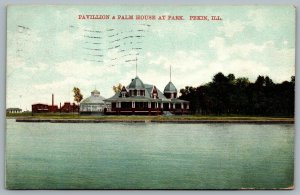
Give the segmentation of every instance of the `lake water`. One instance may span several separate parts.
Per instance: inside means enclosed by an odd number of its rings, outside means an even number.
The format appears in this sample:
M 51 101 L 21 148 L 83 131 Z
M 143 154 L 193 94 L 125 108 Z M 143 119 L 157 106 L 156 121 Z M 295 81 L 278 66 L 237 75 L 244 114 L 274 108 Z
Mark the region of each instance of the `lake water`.
M 285 188 L 293 185 L 294 159 L 294 125 L 218 124 L 188 124 L 122 123 L 73 124 L 37 123 L 18 123 L 13 119 L 7 119 L 6 160 L 6 182 L 7 188 L 14 189 L 229 189 L 252 188 Z

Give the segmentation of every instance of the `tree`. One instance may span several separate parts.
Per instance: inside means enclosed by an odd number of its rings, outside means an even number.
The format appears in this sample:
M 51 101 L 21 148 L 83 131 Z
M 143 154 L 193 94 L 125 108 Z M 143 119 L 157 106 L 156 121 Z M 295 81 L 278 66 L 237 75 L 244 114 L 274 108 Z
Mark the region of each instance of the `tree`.
M 122 85 L 120 82 L 119 84 L 118 84 L 114 86 L 113 85 L 113 90 L 116 94 L 117 93 L 121 91 L 123 86 Z
M 234 74 L 228 74 L 228 76 L 227 77 L 230 83 L 234 83 L 235 79 L 235 78 Z
M 245 87 L 249 86 L 250 82 L 248 78 L 242 77 L 241 78 L 237 78 L 235 81 L 236 86 L 240 88 L 247 88 Z
M 83 99 L 83 95 L 81 93 L 80 89 L 78 87 L 74 87 L 73 89 L 74 97 L 74 101 L 78 103 Z
M 273 80 L 272 82 L 272 78 L 271 80 L 267 75 L 265 78 L 265 86 L 270 87 L 274 85 Z
M 260 74 L 257 78 L 256 82 L 255 80 L 255 84 L 257 87 L 261 87 L 265 86 L 265 80 L 264 76 L 260 76 Z
M 295 83 L 295 76 L 292 76 L 291 79 L 291 81 L 294 85 Z
M 227 114 L 252 115 L 259 116 L 294 116 L 295 96 L 295 76 L 292 76 L 290 81 L 285 81 L 281 83 L 274 83 L 269 76 L 258 76 L 255 82 L 250 82 L 248 78 L 243 77 L 235 78 L 234 74 L 228 74 L 226 77 L 223 73 L 219 72 L 213 78 L 211 82 L 196 87 L 188 86 L 180 90 L 181 95 L 179 98 L 190 102 L 190 111 L 194 114 L 212 114 L 216 115 Z
M 213 83 L 218 83 L 219 84 L 223 83 L 227 83 L 229 79 L 225 76 L 224 75 L 224 74 L 220 72 L 218 73 L 215 75 L 214 75 L 213 79 Z
M 213 108 L 212 108 L 217 115 L 229 113 L 230 111 L 230 104 L 232 97 L 233 85 L 235 78 L 234 74 L 229 74 L 227 78 L 223 73 L 220 72 L 215 75 L 214 74 L 213 80 L 210 84 L 209 89 L 209 95 L 211 96 L 213 104 Z

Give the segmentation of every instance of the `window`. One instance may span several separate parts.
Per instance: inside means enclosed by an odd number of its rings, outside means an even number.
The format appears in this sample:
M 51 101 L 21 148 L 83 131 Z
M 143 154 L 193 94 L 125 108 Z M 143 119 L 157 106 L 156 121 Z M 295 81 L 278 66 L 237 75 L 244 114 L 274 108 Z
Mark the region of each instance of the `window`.
M 132 102 L 121 102 L 121 108 L 126 109 L 133 107 L 132 106 Z
M 165 93 L 165 97 L 169 99 L 170 97 L 170 93 Z
M 156 104 L 155 106 L 156 103 L 155 102 L 151 102 L 151 108 L 156 108 Z

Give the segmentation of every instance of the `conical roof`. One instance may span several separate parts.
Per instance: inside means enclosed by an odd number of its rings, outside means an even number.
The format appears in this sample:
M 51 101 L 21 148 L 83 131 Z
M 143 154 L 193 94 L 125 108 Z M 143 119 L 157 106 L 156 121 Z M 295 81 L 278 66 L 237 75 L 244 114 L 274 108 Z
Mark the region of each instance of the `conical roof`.
M 91 93 L 92 96 L 99 96 L 100 94 L 100 92 L 99 91 L 95 89 L 95 91 L 94 89 Z
M 90 96 L 82 101 L 81 104 L 104 104 L 104 101 L 103 101 L 105 98 L 101 96 L 100 97 L 100 92 L 96 90 L 94 90 L 91 92 L 91 96 Z
M 177 90 L 174 84 L 170 81 L 165 87 L 164 89 L 164 93 L 177 93 Z
M 142 82 L 138 76 L 136 76 L 136 79 L 135 77 L 129 85 L 128 88 L 130 89 L 134 89 L 138 90 L 145 89 L 144 83 Z

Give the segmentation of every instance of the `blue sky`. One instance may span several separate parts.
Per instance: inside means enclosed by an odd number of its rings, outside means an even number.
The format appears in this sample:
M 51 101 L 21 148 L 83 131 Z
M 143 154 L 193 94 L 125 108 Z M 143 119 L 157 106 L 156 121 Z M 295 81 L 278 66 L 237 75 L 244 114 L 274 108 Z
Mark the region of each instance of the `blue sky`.
M 127 85 L 135 75 L 135 59 L 138 58 L 138 76 L 146 83 L 155 84 L 161 91 L 169 81 L 169 66 L 172 65 L 172 80 L 178 90 L 186 86 L 197 86 L 211 81 L 214 74 L 221 72 L 227 74 L 232 73 L 239 77 L 247 77 L 253 82 L 258 75 L 268 75 L 276 82 L 288 81 L 295 73 L 295 8 L 291 6 L 12 6 L 8 8 L 7 39 L 7 107 L 19 107 L 30 110 L 32 102 L 51 103 L 51 94 L 55 93 L 55 103 L 73 101 L 72 89 L 75 85 L 81 89 L 84 97 L 88 97 L 93 89 L 97 88 L 104 97 L 108 98 L 113 95 L 112 86 L 119 83 Z M 173 15 L 179 15 L 184 16 L 185 20 L 178 21 L 168 20 L 149 20 L 145 21 L 129 20 L 78 20 L 80 14 L 131 15 Z M 193 15 L 201 15 L 205 16 L 220 15 L 222 21 L 192 21 L 188 18 Z

